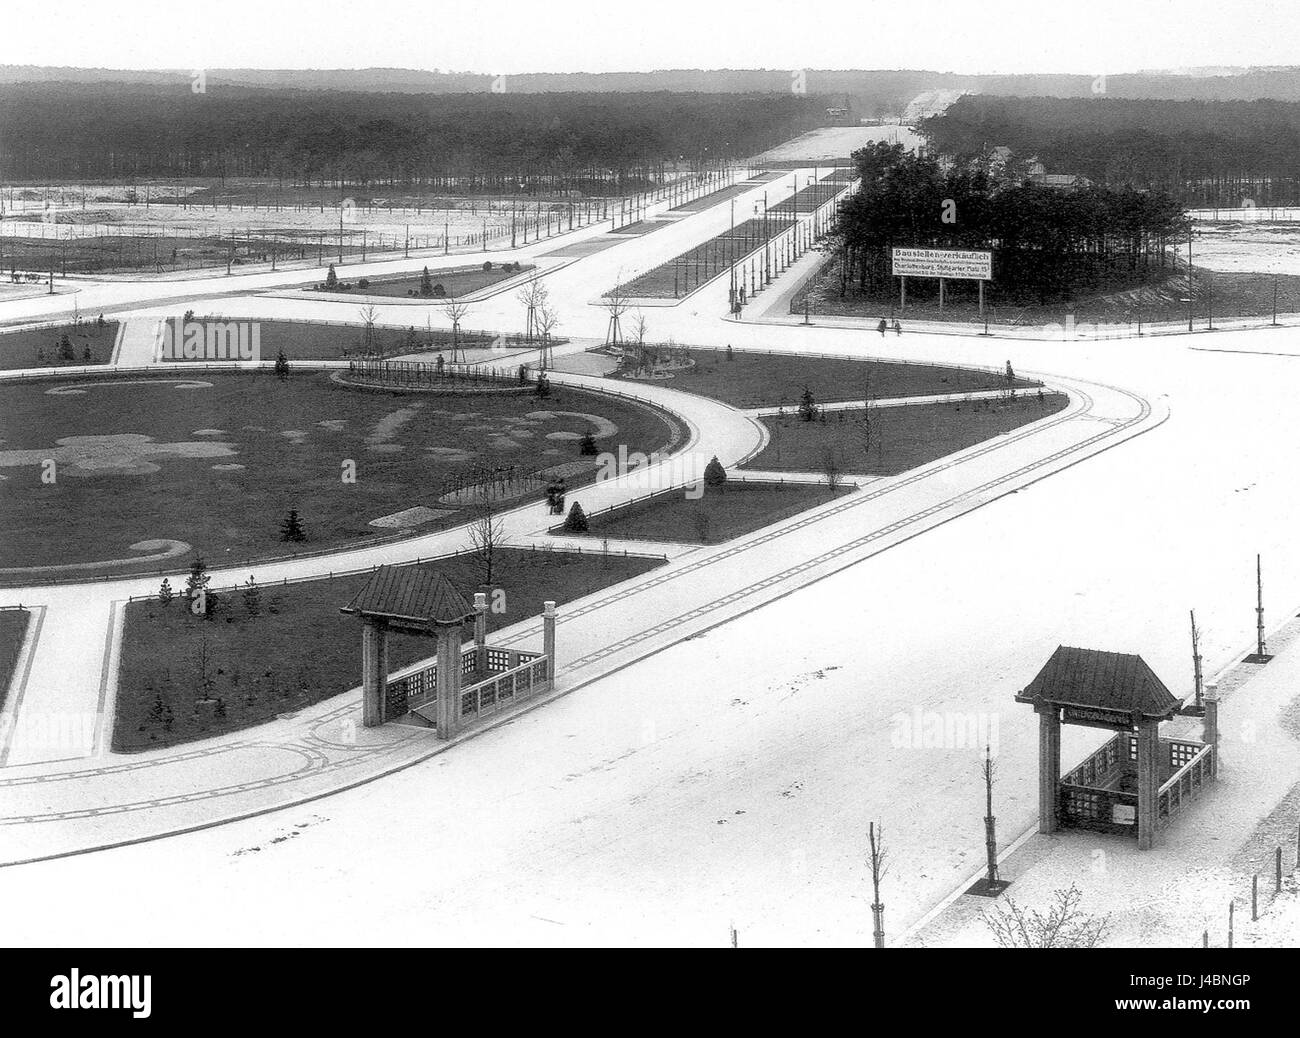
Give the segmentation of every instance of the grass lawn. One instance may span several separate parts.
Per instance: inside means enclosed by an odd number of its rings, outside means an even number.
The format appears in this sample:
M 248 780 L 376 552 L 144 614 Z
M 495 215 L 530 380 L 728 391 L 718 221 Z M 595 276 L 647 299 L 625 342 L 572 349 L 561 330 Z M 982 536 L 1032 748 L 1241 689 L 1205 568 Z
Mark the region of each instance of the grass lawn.
M 18 655 L 22 646 L 31 614 L 23 609 L 0 609 L 0 708 L 3 708 L 16 667 Z
M 821 504 L 850 490 L 842 487 L 833 492 L 825 486 L 772 482 L 743 482 L 732 480 L 720 487 L 706 487 L 703 498 L 691 501 L 680 488 L 591 517 L 589 536 L 685 543 L 718 544 L 769 525 Z
M 689 294 L 713 277 L 726 271 L 731 263 L 763 246 L 765 238 L 776 238 L 785 232 L 793 222 L 789 216 L 773 216 L 766 219 L 749 219 L 652 269 L 628 281 L 622 288 L 629 297 L 677 298 Z
M 40 270 L 54 269 L 56 274 L 119 271 L 160 272 L 233 266 L 271 261 L 271 245 L 263 240 L 237 238 L 232 254 L 230 239 L 216 234 L 182 233 L 158 235 L 117 234 L 59 240 L 5 236 L 5 261 L 21 268 Z M 313 260 L 330 252 L 319 248 L 319 236 L 312 231 L 297 244 L 280 243 L 277 256 L 280 261 Z M 359 244 L 344 247 L 345 256 L 359 256 L 362 251 Z
M 590 431 L 601 450 L 650 451 L 667 448 L 679 433 L 676 421 L 648 407 L 614 397 L 556 386 L 545 400 L 533 394 L 435 396 L 349 389 L 320 372 L 293 372 L 285 382 L 265 371 L 184 377 L 136 376 L 0 384 L 0 569 L 117 560 L 96 574 L 184 569 L 193 551 L 214 567 L 301 550 L 320 550 L 392 534 L 403 527 L 370 523 L 421 506 L 418 524 L 404 527 L 420 532 L 467 522 L 475 505 L 470 493 L 449 502 L 445 495 L 514 474 L 512 490 L 541 500 L 542 490 L 519 477 L 560 466 L 570 486 L 579 486 L 597 472 L 595 458 L 580 455 L 579 440 Z M 307 542 L 289 545 L 280 540 L 281 526 L 290 509 L 297 509 L 306 528 Z M 180 541 L 179 556 L 159 560 L 157 540 Z M 0 579 L 29 582 L 42 576 L 31 570 Z M 55 462 L 53 483 L 41 480 L 46 458 Z
M 60 326 L 0 333 L 0 371 L 49 366 L 77 366 L 89 364 L 104 364 L 110 361 L 115 343 L 118 323 L 107 319 L 101 328 L 94 319 L 82 321 L 80 325 L 66 324 Z M 61 337 L 65 334 L 69 337 L 72 350 L 72 359 L 61 358 L 59 354 Z
M 820 404 L 872 397 L 878 399 L 977 391 L 1004 387 L 1007 383 L 1001 374 L 953 367 L 831 358 L 812 358 L 789 354 L 768 354 L 734 351 L 732 360 L 727 360 L 725 351 L 690 350 L 690 357 L 697 362 L 694 368 L 678 372 L 664 383 L 667 387 L 706 396 L 740 408 L 783 406 L 794 409 L 806 385 Z M 1016 380 L 1017 388 L 1037 386 L 1035 382 Z
M 367 581 L 369 573 L 286 585 L 271 585 L 261 590 L 260 615 L 250 618 L 241 592 L 220 593 L 216 613 L 208 620 L 192 616 L 181 597 L 164 607 L 153 600 L 132 602 L 128 607 L 121 656 L 113 749 L 127 751 L 184 742 L 254 725 L 341 693 L 360 684 L 360 622 L 339 612 Z M 540 614 L 544 600 L 567 602 L 651 570 L 663 562 L 653 559 L 505 549 L 496 555 L 493 585 L 505 590 L 505 614 L 488 613 L 489 632 Z M 475 556 L 465 555 L 425 565 L 442 569 L 469 600 L 480 588 L 483 575 Z M 390 667 L 393 671 L 434 654 L 434 640 L 408 636 L 390 637 Z M 220 703 L 196 707 L 198 698 L 215 698 Z
M 501 264 L 493 264 L 490 270 L 484 270 L 481 265 L 428 272 L 435 295 L 427 298 L 455 298 L 473 293 L 533 269 L 532 265 L 520 265 L 517 270 L 513 263 L 508 270 Z M 356 280 L 339 279 L 351 287 L 345 290 L 332 292 L 318 285 L 315 290 L 337 295 L 347 294 L 398 297 L 419 297 L 422 273 L 383 278 L 371 278 L 364 287 Z M 436 289 L 440 284 L 444 290 L 443 295 L 438 295 Z
M 826 421 L 803 422 L 797 416 L 763 419 L 771 435 L 769 444 L 747 467 L 766 471 L 825 472 L 828 451 L 841 472 L 885 476 L 899 474 L 1010 431 L 1064 409 L 1068 403 L 1067 395 L 1026 393 L 1014 401 L 988 400 L 878 408 L 872 409 L 870 417 L 870 450 L 864 449 L 865 435 L 862 409 L 823 413 Z

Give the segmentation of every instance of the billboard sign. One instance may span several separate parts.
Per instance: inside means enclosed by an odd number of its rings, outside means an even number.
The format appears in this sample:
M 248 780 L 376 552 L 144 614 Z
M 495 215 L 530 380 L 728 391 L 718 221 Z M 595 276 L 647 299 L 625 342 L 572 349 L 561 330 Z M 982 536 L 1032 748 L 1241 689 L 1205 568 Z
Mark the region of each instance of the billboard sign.
M 936 277 L 987 281 L 992 279 L 992 252 L 984 250 L 960 250 L 893 247 L 892 252 L 892 272 L 894 276 Z

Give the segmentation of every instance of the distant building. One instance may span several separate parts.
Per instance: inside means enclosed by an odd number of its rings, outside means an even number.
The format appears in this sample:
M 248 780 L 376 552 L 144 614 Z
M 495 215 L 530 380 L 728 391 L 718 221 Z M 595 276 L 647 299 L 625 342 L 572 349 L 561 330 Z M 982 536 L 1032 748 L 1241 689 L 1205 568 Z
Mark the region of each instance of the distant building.
M 1032 173 L 1026 177 L 1026 183 L 1062 190 L 1073 190 L 1091 187 L 1091 181 L 1086 177 L 1076 174 L 1050 174 L 1049 173 Z

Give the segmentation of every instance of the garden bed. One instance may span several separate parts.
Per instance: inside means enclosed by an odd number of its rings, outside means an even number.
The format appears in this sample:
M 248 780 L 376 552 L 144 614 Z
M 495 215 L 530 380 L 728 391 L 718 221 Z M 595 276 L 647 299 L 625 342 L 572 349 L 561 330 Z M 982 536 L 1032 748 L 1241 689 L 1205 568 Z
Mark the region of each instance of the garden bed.
M 250 616 L 244 594 L 238 590 L 217 592 L 217 609 L 209 619 L 193 616 L 181 596 L 164 606 L 155 599 L 133 601 L 126 608 L 112 749 L 127 752 L 180 743 L 252 726 L 340 694 L 360 684 L 360 623 L 339 611 L 368 582 L 370 571 L 358 574 L 261 588 L 258 615 Z M 663 559 L 584 553 L 498 549 L 494 559 L 492 588 L 502 589 L 505 612 L 487 612 L 489 632 L 539 615 L 546 599 L 563 604 L 644 573 L 663 563 Z M 420 565 L 444 572 L 469 600 L 483 587 L 484 571 L 477 555 L 467 554 Z M 435 654 L 433 639 L 394 634 L 388 641 L 391 672 Z

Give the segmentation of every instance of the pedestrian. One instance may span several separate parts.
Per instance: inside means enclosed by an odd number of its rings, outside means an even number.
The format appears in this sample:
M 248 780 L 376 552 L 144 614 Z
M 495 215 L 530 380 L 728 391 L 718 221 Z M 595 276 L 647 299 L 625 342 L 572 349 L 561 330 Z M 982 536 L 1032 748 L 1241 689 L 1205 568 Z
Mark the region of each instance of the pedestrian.
M 888 326 L 886 319 L 882 317 L 878 326 L 878 330 L 882 337 L 885 336 Z
M 894 319 L 893 324 L 893 329 L 896 335 L 901 335 L 901 331 L 902 331 L 900 322 L 896 319 Z

